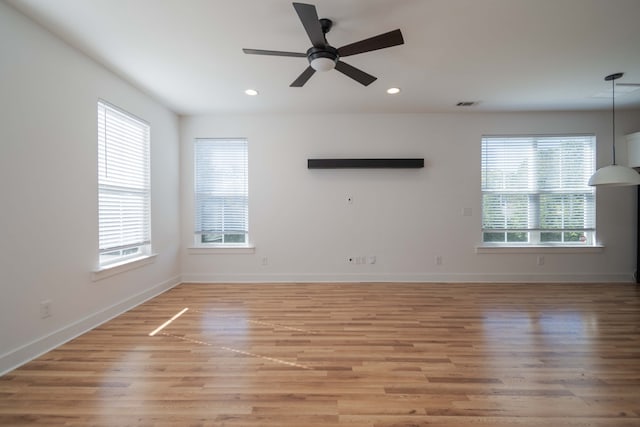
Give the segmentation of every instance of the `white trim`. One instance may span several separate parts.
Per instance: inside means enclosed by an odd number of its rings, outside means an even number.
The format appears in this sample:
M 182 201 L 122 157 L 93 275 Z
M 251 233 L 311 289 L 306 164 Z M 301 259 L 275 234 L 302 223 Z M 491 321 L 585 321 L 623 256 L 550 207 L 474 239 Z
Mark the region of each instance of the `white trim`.
M 110 108 L 117 111 L 122 114 L 126 116 L 129 116 L 142 124 L 147 125 L 145 126 L 151 127 L 151 126 L 150 122 L 134 114 L 107 101 L 102 98 L 98 97 L 98 102 L 106 105 Z
M 157 256 L 157 252 L 152 254 L 146 255 L 104 266 L 102 266 L 98 269 L 92 272 L 92 281 L 98 281 L 103 279 L 109 277 L 147 265 L 155 262 Z
M 337 273 L 333 274 L 313 273 L 285 273 L 263 274 L 251 273 L 229 274 L 184 274 L 182 278 L 184 283 L 287 283 L 291 282 L 306 283 L 341 283 L 364 282 L 401 282 L 440 283 L 547 283 L 551 282 L 574 283 L 607 283 L 611 282 L 626 283 L 634 283 L 633 273 L 614 273 L 610 274 L 590 273 L 554 273 L 550 274 L 538 273 L 463 273 L 418 273 L 388 274 L 383 273 L 379 274 Z
M 215 246 L 211 246 L 187 247 L 187 254 L 192 255 L 198 255 L 221 254 L 255 254 L 255 246 L 251 245 L 234 246 L 228 245 L 219 245 Z
M 476 253 L 481 254 L 543 254 L 547 253 L 560 254 L 575 254 L 596 253 L 600 253 L 604 251 L 605 247 L 600 245 L 592 246 L 512 246 L 490 245 L 482 245 L 475 248 Z
M 133 308 L 165 292 L 181 283 L 179 276 L 175 276 L 146 290 L 65 326 L 49 334 L 39 338 L 16 349 L 0 355 L 0 376 L 83 334 Z

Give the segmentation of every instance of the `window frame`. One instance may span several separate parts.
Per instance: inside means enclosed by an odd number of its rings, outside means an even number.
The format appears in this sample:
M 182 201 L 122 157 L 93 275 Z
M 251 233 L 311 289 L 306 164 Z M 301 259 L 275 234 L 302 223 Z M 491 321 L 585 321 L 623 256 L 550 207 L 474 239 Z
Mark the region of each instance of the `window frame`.
M 596 153 L 596 136 L 592 134 L 553 134 L 541 135 L 529 134 L 527 135 L 483 135 L 481 141 L 481 232 L 480 239 L 482 247 L 522 247 L 526 248 L 541 247 L 575 248 L 596 247 L 596 190 L 587 184 L 588 177 L 595 171 Z M 544 147 L 540 148 L 537 144 L 560 144 L 563 139 L 581 141 L 585 151 L 582 156 L 590 155 L 590 159 L 579 164 L 584 169 L 584 183 L 580 182 L 580 186 L 571 190 L 559 190 L 551 191 L 540 183 L 558 175 L 540 175 L 546 163 L 541 159 Z M 529 143 L 531 152 L 527 158 L 526 167 L 531 170 L 527 179 L 535 183 L 526 189 L 509 190 L 506 185 L 499 189 L 488 189 L 492 184 L 487 184 L 489 164 L 493 165 L 496 159 L 487 159 L 487 155 L 491 148 L 485 147 L 490 141 L 497 144 L 501 141 L 512 144 L 511 148 L 520 142 L 524 147 Z M 582 227 L 545 228 L 542 224 L 543 211 L 541 199 L 551 194 L 562 198 L 562 204 L 572 202 L 572 197 L 582 198 L 584 217 Z M 518 196 L 526 200 L 526 227 L 511 227 L 495 228 L 489 227 L 486 218 L 486 207 L 495 208 L 495 201 L 491 207 L 486 201 L 486 196 L 498 196 L 507 199 L 511 196 Z M 541 237 L 545 233 L 560 233 L 561 240 L 547 241 Z M 584 240 L 572 241 L 565 240 L 569 233 L 583 233 Z M 509 241 L 508 234 L 522 234 L 526 234 L 526 241 Z M 504 234 L 504 238 L 499 241 L 487 241 L 487 234 Z M 566 185 L 565 178 L 560 178 L 560 188 Z M 573 219 L 562 213 L 562 221 Z M 506 202 L 507 209 L 514 201 Z M 561 162 L 564 158 L 552 159 Z M 504 223 L 508 222 L 506 213 Z
M 98 270 L 111 269 L 151 256 L 151 127 L 149 123 L 129 112 L 102 99 L 98 99 L 97 105 L 98 193 Z M 133 211 L 136 216 L 134 227 L 138 235 L 134 239 L 125 229 L 125 225 L 132 225 L 132 222 L 125 223 L 121 218 Z M 110 130 L 114 135 L 121 130 L 138 131 L 138 135 L 132 133 L 126 138 L 109 137 Z M 118 212 L 121 220 L 119 226 L 111 226 L 107 223 L 114 220 L 113 212 Z M 135 158 L 127 151 L 127 155 L 116 154 L 118 148 L 130 149 L 139 158 Z M 110 114 L 114 119 L 114 123 L 118 121 L 123 122 L 109 125 L 107 120 Z M 107 235 L 116 231 L 120 237 L 109 239 Z M 116 178 L 117 173 L 127 173 L 123 179 Z M 109 167 L 109 159 L 112 155 L 116 162 Z M 115 173 L 109 178 L 109 169 L 113 169 Z M 124 168 L 118 162 L 127 162 Z M 115 201 L 119 203 L 118 207 L 114 208 Z M 113 146 L 110 151 L 109 145 L 110 141 Z M 114 245 L 115 240 L 119 240 L 119 244 Z M 132 172 L 125 172 L 130 167 Z M 122 126 L 127 126 L 125 130 Z
M 194 209 L 193 244 L 195 248 L 208 249 L 240 249 L 255 248 L 250 242 L 249 227 L 249 193 L 248 189 L 249 183 L 248 175 L 249 163 L 249 144 L 247 138 L 235 137 L 233 138 L 195 138 L 192 145 L 193 149 L 193 175 L 194 179 L 193 186 L 193 203 Z M 199 210 L 204 208 L 200 206 L 199 197 L 210 198 L 214 195 L 204 196 L 207 192 L 199 191 L 199 167 L 203 165 L 198 160 L 199 152 L 198 143 L 207 144 L 226 143 L 237 144 L 243 147 L 241 155 L 242 165 L 235 164 L 233 179 L 241 181 L 242 193 L 237 193 L 238 188 L 233 187 L 232 196 L 228 194 L 215 196 L 217 198 L 226 198 L 230 197 L 243 199 L 244 208 L 243 221 L 245 230 L 234 230 L 225 233 L 224 229 L 216 231 L 210 231 L 199 230 L 202 226 L 203 219 L 199 219 Z M 222 241 L 204 241 L 206 235 L 222 235 Z M 236 241 L 228 240 L 228 236 L 244 235 L 244 241 Z M 223 206 L 223 216 L 226 211 Z M 237 169 L 241 169 L 239 175 Z

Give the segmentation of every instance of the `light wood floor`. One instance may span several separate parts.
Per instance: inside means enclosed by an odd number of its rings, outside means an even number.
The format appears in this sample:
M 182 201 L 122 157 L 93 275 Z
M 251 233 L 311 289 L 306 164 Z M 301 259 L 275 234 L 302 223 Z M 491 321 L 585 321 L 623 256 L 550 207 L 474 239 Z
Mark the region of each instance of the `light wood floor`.
M 183 284 L 0 378 L 0 425 L 131 426 L 348 426 L 352 427 L 447 426 L 531 426 L 535 427 L 640 426 L 640 289 L 632 284 L 300 284 L 218 285 Z

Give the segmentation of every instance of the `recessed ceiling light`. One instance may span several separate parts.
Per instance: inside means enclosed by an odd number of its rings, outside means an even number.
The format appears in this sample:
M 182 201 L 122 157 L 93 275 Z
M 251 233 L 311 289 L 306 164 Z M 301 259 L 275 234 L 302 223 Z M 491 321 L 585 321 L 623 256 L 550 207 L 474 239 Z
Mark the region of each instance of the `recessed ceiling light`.
M 389 94 L 398 94 L 401 90 L 402 89 L 395 87 L 394 87 L 387 89 L 386 93 L 387 92 Z
M 250 96 L 254 96 L 258 95 L 258 91 L 254 89 L 247 89 L 246 91 L 245 89 L 245 94 L 249 95 Z

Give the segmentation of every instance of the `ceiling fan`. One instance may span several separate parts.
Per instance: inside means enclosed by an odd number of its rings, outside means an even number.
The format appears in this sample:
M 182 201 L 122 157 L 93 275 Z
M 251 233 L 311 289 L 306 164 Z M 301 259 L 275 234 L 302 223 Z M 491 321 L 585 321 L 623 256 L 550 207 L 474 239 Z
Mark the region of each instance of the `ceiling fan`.
M 328 43 L 325 36 L 331 29 L 333 22 L 327 18 L 319 19 L 314 5 L 294 2 L 293 5 L 312 44 L 311 48 L 305 53 L 252 49 L 243 49 L 244 54 L 250 54 L 295 57 L 306 57 L 310 64 L 290 86 L 295 87 L 302 87 L 316 71 L 327 71 L 335 69 L 365 86 L 371 84 L 377 78 L 344 62 L 340 58 L 394 46 L 403 44 L 404 42 L 401 31 L 398 29 L 350 44 L 336 49 Z

